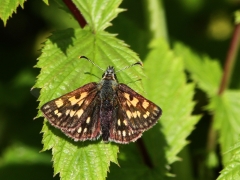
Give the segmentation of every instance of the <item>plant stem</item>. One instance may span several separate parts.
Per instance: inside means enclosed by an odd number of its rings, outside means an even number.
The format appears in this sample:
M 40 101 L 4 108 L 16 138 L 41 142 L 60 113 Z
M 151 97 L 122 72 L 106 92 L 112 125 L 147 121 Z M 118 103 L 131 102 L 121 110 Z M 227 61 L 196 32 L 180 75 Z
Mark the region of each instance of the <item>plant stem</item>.
M 221 96 L 228 87 L 229 83 L 231 79 L 232 72 L 236 59 L 237 53 L 239 48 L 240 38 L 240 24 L 236 24 L 230 45 L 229 50 L 228 50 L 225 62 L 223 75 L 221 81 L 218 92 L 218 96 Z M 213 127 L 213 118 L 215 117 L 212 117 L 212 118 L 208 135 L 207 150 L 208 153 L 215 152 L 216 148 L 217 140 L 217 133 L 215 129 Z
M 237 24 L 235 27 L 233 35 L 227 55 L 224 67 L 224 71 L 223 76 L 221 82 L 220 89 L 219 87 L 218 95 L 221 95 L 228 86 L 231 78 L 233 68 L 235 63 L 237 52 L 239 47 L 240 37 L 240 24 Z
M 79 24 L 82 28 L 85 27 L 85 26 L 87 23 L 79 10 L 71 0 L 63 0 L 63 1 L 72 13 L 77 21 L 78 21 Z

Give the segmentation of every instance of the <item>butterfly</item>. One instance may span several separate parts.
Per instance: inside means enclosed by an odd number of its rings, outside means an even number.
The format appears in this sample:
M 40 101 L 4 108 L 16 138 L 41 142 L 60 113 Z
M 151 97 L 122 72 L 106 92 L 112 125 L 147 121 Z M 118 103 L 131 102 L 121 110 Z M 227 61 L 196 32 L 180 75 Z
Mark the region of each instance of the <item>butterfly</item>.
M 100 83 L 92 82 L 87 84 L 75 90 L 44 104 L 41 108 L 44 116 L 50 123 L 50 124 L 59 129 L 65 134 L 76 141 L 95 140 L 102 136 L 103 141 L 106 142 L 112 141 L 118 143 L 125 144 L 135 141 L 142 136 L 142 133 L 150 128 L 157 123 L 158 120 L 162 113 L 161 108 L 149 100 L 145 98 L 126 85 L 118 82 L 114 67 L 110 65 L 103 74 Z M 80 56 L 80 58 L 84 58 L 105 71 L 85 56 Z M 142 64 L 138 62 L 134 64 L 123 69 L 125 69 L 137 64 Z

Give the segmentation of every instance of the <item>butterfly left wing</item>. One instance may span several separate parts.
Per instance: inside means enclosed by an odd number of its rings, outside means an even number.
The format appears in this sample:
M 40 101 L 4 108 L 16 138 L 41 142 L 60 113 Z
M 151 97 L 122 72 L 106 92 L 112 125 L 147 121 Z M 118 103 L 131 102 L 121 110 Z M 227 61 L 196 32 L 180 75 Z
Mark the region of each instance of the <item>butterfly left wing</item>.
M 76 141 L 83 141 L 88 139 L 92 140 L 97 139 L 100 135 L 101 130 L 100 126 L 99 115 L 100 107 L 96 104 L 100 103 L 98 98 L 98 94 L 97 83 L 89 83 L 71 92 L 64 95 L 45 104 L 41 107 L 41 111 L 42 111 L 46 119 L 54 126 L 59 129 L 68 136 L 72 138 Z
M 121 143 L 126 143 L 133 142 L 140 138 L 143 132 L 155 125 L 162 113 L 162 109 L 152 102 L 148 100 L 124 84 L 119 83 L 116 96 L 117 100 L 117 107 L 115 111 L 110 129 L 110 135 L 109 139 L 116 142 Z

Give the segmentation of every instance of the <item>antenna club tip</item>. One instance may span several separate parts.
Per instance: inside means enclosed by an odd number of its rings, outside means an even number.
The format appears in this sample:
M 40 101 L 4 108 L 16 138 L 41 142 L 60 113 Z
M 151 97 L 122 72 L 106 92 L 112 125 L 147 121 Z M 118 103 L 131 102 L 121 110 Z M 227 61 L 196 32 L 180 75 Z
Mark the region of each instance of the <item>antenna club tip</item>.
M 137 62 L 133 65 L 141 65 L 143 68 L 143 63 L 140 61 Z
M 89 59 L 85 56 L 79 56 L 78 58 L 80 59 L 81 58 Z

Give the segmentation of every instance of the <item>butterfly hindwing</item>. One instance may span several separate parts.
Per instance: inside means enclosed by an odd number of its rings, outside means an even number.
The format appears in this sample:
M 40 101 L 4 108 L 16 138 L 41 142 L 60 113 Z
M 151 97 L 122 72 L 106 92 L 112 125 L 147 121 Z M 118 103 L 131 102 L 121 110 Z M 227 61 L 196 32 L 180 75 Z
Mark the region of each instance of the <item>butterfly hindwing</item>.
M 144 131 L 152 127 L 156 123 L 162 112 L 160 108 L 152 102 L 148 100 L 124 84 L 119 83 L 117 92 L 117 99 L 118 105 L 115 111 L 116 116 L 113 116 L 113 122 L 110 131 L 110 140 L 122 143 L 127 143 L 131 141 L 134 141 L 140 137 Z
M 109 140 L 112 141 L 119 143 L 128 143 L 136 140 L 141 136 L 142 132 L 140 131 L 133 130 L 131 126 L 130 127 L 129 122 L 125 113 L 120 104 L 118 104 L 118 108 L 115 109 L 115 112 L 113 117 L 112 122 L 110 129 L 110 135 Z
M 79 119 L 79 123 L 73 128 L 70 128 L 62 129 L 63 132 L 72 138 L 76 141 L 92 140 L 93 140 L 97 139 L 100 135 L 101 134 L 101 130 L 99 118 L 99 112 L 100 106 L 95 106 L 97 99 L 95 99 L 87 108 L 83 114 L 83 117 Z
M 67 135 L 75 140 L 79 140 L 94 139 L 98 138 L 100 134 L 100 123 L 98 122 L 99 110 L 99 106 L 96 104 L 100 103 L 98 97 L 97 99 L 98 94 L 97 83 L 89 83 L 71 92 L 49 102 L 43 105 L 41 109 L 44 115 L 49 121 L 52 125 L 60 129 Z

